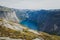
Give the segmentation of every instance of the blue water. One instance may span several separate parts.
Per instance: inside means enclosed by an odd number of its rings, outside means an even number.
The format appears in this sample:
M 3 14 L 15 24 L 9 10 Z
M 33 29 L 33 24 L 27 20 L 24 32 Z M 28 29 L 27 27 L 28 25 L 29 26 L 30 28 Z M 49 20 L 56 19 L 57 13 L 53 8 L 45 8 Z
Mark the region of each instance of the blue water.
M 28 20 L 24 20 L 21 22 L 19 23 L 29 28 L 34 30 L 38 30 L 38 28 L 37 24 Z

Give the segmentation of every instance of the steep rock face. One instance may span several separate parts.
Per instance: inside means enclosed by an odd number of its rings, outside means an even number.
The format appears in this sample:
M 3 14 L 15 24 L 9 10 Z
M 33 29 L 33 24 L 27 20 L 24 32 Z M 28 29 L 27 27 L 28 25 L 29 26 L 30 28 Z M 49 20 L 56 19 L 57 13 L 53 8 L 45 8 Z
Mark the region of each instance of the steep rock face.
M 11 9 L 3 7 L 0 7 L 0 18 L 3 19 L 4 19 L 15 22 L 19 22 L 19 20 L 16 15 L 15 11 L 14 11 Z

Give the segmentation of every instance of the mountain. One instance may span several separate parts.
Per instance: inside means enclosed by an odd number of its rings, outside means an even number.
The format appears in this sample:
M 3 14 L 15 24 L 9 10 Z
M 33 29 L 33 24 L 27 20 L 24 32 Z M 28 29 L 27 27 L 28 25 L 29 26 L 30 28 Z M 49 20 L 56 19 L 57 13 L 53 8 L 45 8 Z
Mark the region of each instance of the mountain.
M 50 34 L 60 35 L 60 30 L 59 32 L 60 28 L 60 9 L 56 9 L 46 10 L 31 10 L 25 9 L 27 10 L 23 9 L 21 10 L 16 10 L 16 11 L 18 18 L 22 20 L 21 22 L 20 20 L 20 24 L 21 24 L 28 27 L 29 28 L 33 29 L 34 30 L 46 32 Z M 32 24 L 33 24 L 33 25 L 32 26 Z M 32 27 L 33 26 L 35 27 Z
M 59 10 L 18 10 L 19 9 L 7 8 L 7 7 L 0 6 L 0 38 L 1 40 L 5 40 L 4 37 L 6 38 L 6 40 L 18 40 L 19 39 L 19 40 L 60 40 L 60 36 L 56 35 L 57 33 L 60 34 L 60 32 L 59 32 L 59 27 L 60 25 L 59 24 L 60 22 L 59 23 L 60 15 L 59 14 L 60 14 L 60 11 Z M 51 35 L 50 33 L 55 33 Z M 7 39 L 6 37 L 8 37 L 9 39 Z M 53 24 L 51 25 L 51 24 Z M 52 26 L 52 25 L 54 25 Z M 36 28 L 34 29 L 34 28 Z M 45 29 L 43 30 L 43 29 Z M 39 30 L 37 31 L 37 30 Z M 40 31 L 42 31 L 40 32 Z M 43 24 L 44 24 L 44 25 Z M 28 25 L 28 26 L 27 25 Z M 30 25 L 30 26 L 29 25 Z M 30 28 L 29 28 L 30 27 Z M 49 28 L 50 28 L 50 29 Z M 53 30 L 52 29 L 53 29 Z M 52 31 L 51 30 L 52 30 Z M 48 34 L 49 33 L 49 34 Z M 3 38 L 3 39 L 2 38 Z

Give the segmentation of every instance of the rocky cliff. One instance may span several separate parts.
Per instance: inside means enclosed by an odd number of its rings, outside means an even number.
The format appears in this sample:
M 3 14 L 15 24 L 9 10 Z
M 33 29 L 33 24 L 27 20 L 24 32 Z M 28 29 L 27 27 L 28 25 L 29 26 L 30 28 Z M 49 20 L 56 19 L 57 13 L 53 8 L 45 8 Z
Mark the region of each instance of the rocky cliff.
M 12 9 L 0 6 L 0 18 L 3 19 L 4 19 L 15 22 L 19 22 L 19 20 L 16 15 L 15 11 L 12 10 Z

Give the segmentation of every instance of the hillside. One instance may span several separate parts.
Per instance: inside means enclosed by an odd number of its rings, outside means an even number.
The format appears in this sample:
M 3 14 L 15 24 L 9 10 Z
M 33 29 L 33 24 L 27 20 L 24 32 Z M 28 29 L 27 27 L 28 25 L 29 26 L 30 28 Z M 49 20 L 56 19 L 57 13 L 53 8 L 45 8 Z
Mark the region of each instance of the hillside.
M 23 39 L 27 40 L 31 40 L 35 39 L 38 40 L 36 39 L 43 40 L 43 39 L 46 40 L 60 40 L 60 36 L 55 35 L 51 35 L 43 32 L 38 32 L 25 27 L 22 25 L 12 22 L 7 21 L 3 19 L 0 19 L 0 37 L 8 37 L 14 39 L 22 39 L 23 40 Z
M 7 21 L 2 19 L 2 21 L 0 18 L 0 37 L 8 37 L 17 39 L 21 39 L 32 40 L 32 39 L 39 38 L 38 33 L 39 35 L 39 33 L 33 30 L 26 28 L 21 25 L 16 23 L 10 22 Z

